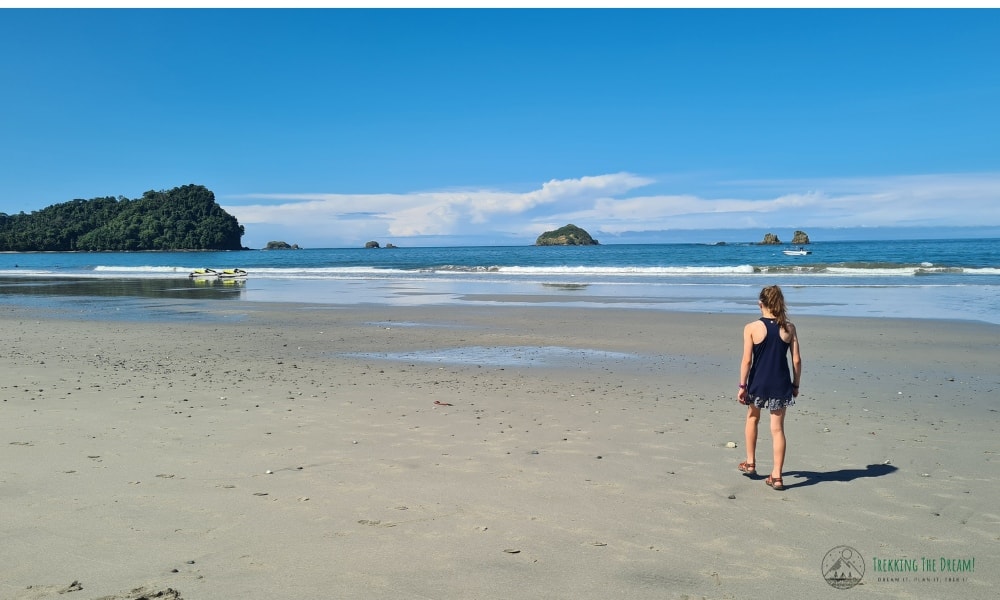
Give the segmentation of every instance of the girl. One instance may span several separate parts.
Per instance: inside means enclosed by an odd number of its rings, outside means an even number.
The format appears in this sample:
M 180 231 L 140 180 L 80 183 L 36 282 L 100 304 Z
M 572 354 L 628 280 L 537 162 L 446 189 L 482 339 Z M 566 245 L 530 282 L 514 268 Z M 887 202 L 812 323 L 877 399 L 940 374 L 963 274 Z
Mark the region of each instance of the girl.
M 745 428 L 747 459 L 737 466 L 745 474 L 756 475 L 755 456 L 758 428 L 761 410 L 765 408 L 770 412 L 770 425 L 773 443 L 773 470 L 764 483 L 776 490 L 783 490 L 782 471 L 786 447 L 783 423 L 787 407 L 795 404 L 794 398 L 798 396 L 802 367 L 798 337 L 795 325 L 788 321 L 783 293 L 778 285 L 763 288 L 759 295 L 761 318 L 745 325 L 743 335 L 743 353 L 740 369 L 740 380 L 737 398 L 740 403 L 748 406 Z M 790 350 L 792 367 L 790 374 L 787 356 Z

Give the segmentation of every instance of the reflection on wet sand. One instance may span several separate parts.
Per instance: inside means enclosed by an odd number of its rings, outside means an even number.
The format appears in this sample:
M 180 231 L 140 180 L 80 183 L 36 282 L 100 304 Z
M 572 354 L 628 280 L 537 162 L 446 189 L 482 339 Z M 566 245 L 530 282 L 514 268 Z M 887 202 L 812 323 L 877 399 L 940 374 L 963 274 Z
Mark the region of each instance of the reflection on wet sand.
M 0 278 L 0 296 L 9 295 L 29 296 L 106 297 L 177 298 L 216 299 L 239 299 L 247 281 L 239 279 L 156 279 L 134 278 L 110 279 L 75 279 L 53 278 L 49 279 L 34 277 L 30 278 Z

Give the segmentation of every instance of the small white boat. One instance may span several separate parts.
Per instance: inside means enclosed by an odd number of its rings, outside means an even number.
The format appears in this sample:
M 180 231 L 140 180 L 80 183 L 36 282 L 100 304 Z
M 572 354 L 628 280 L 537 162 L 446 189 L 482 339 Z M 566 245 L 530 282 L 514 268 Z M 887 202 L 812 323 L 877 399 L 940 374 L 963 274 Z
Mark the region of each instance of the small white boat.
M 783 254 L 790 256 L 802 256 L 811 254 L 811 251 L 801 247 L 797 248 L 798 249 L 794 249 L 782 250 Z

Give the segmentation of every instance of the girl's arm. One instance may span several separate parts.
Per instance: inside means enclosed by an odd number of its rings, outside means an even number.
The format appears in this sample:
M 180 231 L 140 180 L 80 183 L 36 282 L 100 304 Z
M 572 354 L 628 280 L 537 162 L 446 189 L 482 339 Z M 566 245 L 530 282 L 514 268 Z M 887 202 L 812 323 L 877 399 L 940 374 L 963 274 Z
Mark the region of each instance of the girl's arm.
M 743 336 L 743 351 L 740 366 L 739 385 L 737 397 L 740 404 L 746 404 L 748 395 L 746 387 L 750 369 L 753 349 L 752 328 L 753 323 L 745 325 Z
M 792 363 L 793 375 L 792 386 L 793 384 L 793 396 L 798 396 L 802 370 L 802 364 L 799 341 L 797 335 L 797 331 L 793 324 L 791 327 L 791 339 L 790 346 Z

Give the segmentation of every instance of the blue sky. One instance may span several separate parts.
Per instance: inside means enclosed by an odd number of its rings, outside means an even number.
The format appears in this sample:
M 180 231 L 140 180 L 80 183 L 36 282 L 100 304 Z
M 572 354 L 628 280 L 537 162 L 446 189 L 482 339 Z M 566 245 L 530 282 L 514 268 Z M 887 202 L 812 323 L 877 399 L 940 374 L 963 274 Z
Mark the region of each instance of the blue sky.
M 258 248 L 275 239 L 310 247 L 352 247 L 371 240 L 398 245 L 521 244 L 568 222 L 583 227 L 603 242 L 755 239 L 765 230 L 790 238 L 795 228 L 832 237 L 903 236 L 928 226 L 959 235 L 1000 234 L 1000 10 L 407 10 L 193 10 L 5 10 L 0 11 L 0 213 L 28 212 L 80 197 L 127 196 L 196 182 L 214 190 L 219 203 L 246 227 L 245 245 Z

